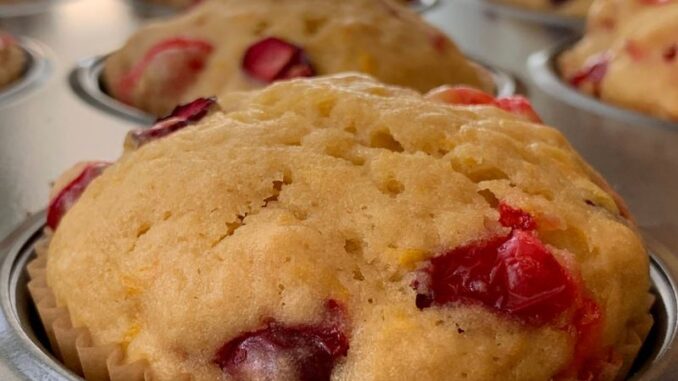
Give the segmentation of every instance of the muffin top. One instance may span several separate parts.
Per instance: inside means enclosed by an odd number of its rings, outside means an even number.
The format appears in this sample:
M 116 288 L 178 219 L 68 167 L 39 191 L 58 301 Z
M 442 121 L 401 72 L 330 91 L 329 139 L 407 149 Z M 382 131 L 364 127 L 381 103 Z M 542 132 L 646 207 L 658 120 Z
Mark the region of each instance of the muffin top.
M 26 62 L 26 57 L 23 51 L 12 36 L 5 32 L 0 31 L 0 88 L 5 87 L 20 77 L 24 70 Z
M 342 75 L 285 81 L 248 93 L 229 93 L 221 99 L 222 110 L 207 113 L 212 101 L 204 99 L 184 107 L 152 129 L 133 133 L 120 160 L 103 171 L 59 222 L 49 247 L 47 277 L 60 305 L 68 308 L 75 325 L 90 328 L 95 344 L 122 343 L 128 361 L 146 360 L 157 380 L 172 380 L 185 373 L 197 380 L 450 380 L 536 380 L 613 379 L 627 370 L 648 328 L 648 258 L 640 238 L 618 199 L 555 129 L 524 120 L 516 98 L 490 101 L 517 114 L 489 105 L 451 105 L 447 103 L 478 103 L 480 96 L 469 97 L 469 90 L 440 90 L 428 95 L 382 84 L 361 74 Z M 104 168 L 95 164 L 79 178 L 92 178 Z M 50 211 L 64 201 L 63 192 L 53 200 Z
M 370 74 L 385 82 L 425 91 L 440 85 L 461 83 L 489 89 L 488 79 L 483 71 L 466 61 L 453 42 L 439 31 L 426 23 L 414 12 L 390 0 L 249 0 L 206 0 L 182 15 L 143 28 L 130 38 L 124 47 L 109 57 L 105 65 L 104 78 L 108 92 L 124 102 L 157 115 L 165 115 L 176 105 L 203 96 L 213 96 L 227 90 L 245 90 L 261 87 L 271 82 L 295 77 L 320 75 L 348 71 L 357 71 Z
M 570 50 L 564 53 L 560 59 L 560 68 L 565 79 L 583 91 L 624 107 L 651 114 L 660 118 L 678 121 L 678 0 L 597 0 L 590 11 L 586 36 Z

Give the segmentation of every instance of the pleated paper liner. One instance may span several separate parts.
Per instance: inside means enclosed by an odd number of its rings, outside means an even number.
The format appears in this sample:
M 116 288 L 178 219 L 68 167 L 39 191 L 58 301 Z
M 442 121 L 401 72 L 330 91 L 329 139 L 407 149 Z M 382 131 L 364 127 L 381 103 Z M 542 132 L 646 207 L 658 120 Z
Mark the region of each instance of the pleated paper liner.
M 88 329 L 81 327 L 73 327 L 68 310 L 57 306 L 55 297 L 46 282 L 46 268 L 47 250 L 51 234 L 47 233 L 35 246 L 36 258 L 28 264 L 27 269 L 30 280 L 28 288 L 48 337 L 53 354 L 69 369 L 89 381 L 149 381 L 153 379 L 146 361 L 137 361 L 129 364 L 125 363 L 123 348 L 120 344 L 100 345 L 94 345 Z M 191 381 L 191 376 L 182 376 L 177 381 Z
M 125 363 L 123 347 L 119 344 L 95 345 L 87 328 L 81 327 L 73 327 L 68 310 L 57 306 L 55 297 L 46 282 L 47 251 L 52 232 L 46 230 L 44 236 L 33 246 L 37 257 L 26 266 L 30 280 L 28 288 L 48 337 L 53 354 L 69 369 L 89 381 L 153 381 L 152 373 L 146 361 L 137 361 L 129 364 Z M 602 367 L 601 375 L 617 374 L 617 380 L 622 380 L 629 371 L 653 324 L 653 320 L 649 315 L 638 321 L 630 323 L 626 344 L 617 349 L 616 357 Z M 654 302 L 654 295 L 648 294 L 647 309 L 649 310 Z M 190 374 L 178 377 L 176 381 L 192 381 Z

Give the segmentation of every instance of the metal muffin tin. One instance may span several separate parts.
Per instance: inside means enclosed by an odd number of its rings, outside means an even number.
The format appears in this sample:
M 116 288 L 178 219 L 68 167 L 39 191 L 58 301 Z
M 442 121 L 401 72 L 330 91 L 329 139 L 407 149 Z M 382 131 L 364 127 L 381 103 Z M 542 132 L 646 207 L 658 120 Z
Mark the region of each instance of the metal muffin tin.
M 102 75 L 106 58 L 107 56 L 103 55 L 85 59 L 79 62 L 69 76 L 69 82 L 74 92 L 89 104 L 113 115 L 121 117 L 138 123 L 147 125 L 153 123 L 156 117 L 132 106 L 123 103 L 106 93 Z M 496 96 L 506 96 L 514 94 L 516 89 L 516 83 L 510 75 L 499 69 L 490 66 L 486 64 L 477 62 L 476 64 L 486 70 L 494 86 Z
M 563 80 L 557 66 L 558 57 L 575 44 L 578 38 L 573 38 L 564 41 L 552 47 L 533 53 L 528 59 L 528 67 L 533 80 L 539 87 L 553 96 L 559 98 L 572 105 L 606 117 L 641 125 L 678 130 L 678 122 L 673 122 L 656 118 L 652 116 L 611 104 L 581 92 Z
M 30 218 L 4 241 L 0 245 L 0 356 L 13 371 L 6 374 L 1 373 L 4 381 L 35 380 L 82 380 L 57 361 L 49 351 L 49 345 L 40 322 L 35 317 L 35 311 L 27 289 L 27 280 L 26 265 L 34 255 L 33 246 L 41 236 L 46 213 L 42 212 Z M 673 381 L 678 373 L 678 320 L 678 292 L 676 283 L 678 279 L 678 257 L 659 245 L 650 243 L 652 292 L 657 298 L 652 310 L 655 324 L 627 380 L 642 381 Z
M 33 51 L 46 68 L 40 70 L 39 80 L 29 81 L 22 91 L 8 90 L 0 102 L 0 239 L 14 230 L 0 245 L 0 380 L 79 380 L 64 368 L 46 350 L 26 296 L 24 267 L 44 220 L 43 208 L 48 197 L 48 183 L 66 168 L 80 160 L 115 160 L 121 151 L 126 131 L 152 119 L 120 111 L 119 104 L 109 110 L 97 103 L 112 101 L 101 90 L 95 59 L 120 47 L 139 26 L 155 17 L 169 13 L 132 0 L 55 0 L 41 12 L 21 17 L 12 17 L 0 7 L 0 27 L 25 38 L 27 52 Z M 658 301 L 653 309 L 657 323 L 635 368 L 637 373 L 632 380 L 678 380 L 678 356 L 675 341 L 677 327 L 678 235 L 678 129 L 630 112 L 609 114 L 599 109 L 600 102 L 565 88 L 544 86 L 543 78 L 554 80 L 552 67 L 535 76 L 536 57 L 527 66 L 527 58 L 535 52 L 542 52 L 542 63 L 546 64 L 560 50 L 552 48 L 565 39 L 577 38 L 579 27 L 550 21 L 540 15 L 537 19 L 516 14 L 520 9 L 508 9 L 487 0 L 441 0 L 423 14 L 427 19 L 452 36 L 459 46 L 478 62 L 483 62 L 515 77 L 517 90 L 527 94 L 545 121 L 561 130 L 584 157 L 605 176 L 626 200 L 646 236 L 655 238 L 668 248 L 650 242 L 653 255 L 652 278 Z M 578 100 L 567 99 L 566 91 Z M 30 68 L 25 78 L 32 78 Z
M 530 23 L 534 23 L 552 27 L 556 27 L 580 30 L 584 28 L 585 22 L 585 18 L 581 17 L 564 15 L 552 12 L 546 10 L 532 9 L 515 5 L 497 0 L 455 0 L 458 1 L 468 1 L 474 3 L 485 12 L 511 18 Z
M 48 11 L 62 1 L 70 1 L 68 0 L 28 0 L 22 1 L 17 0 L 13 3 L 0 4 L 0 17 L 16 17 L 27 16 Z
M 47 50 L 43 45 L 29 38 L 19 38 L 18 43 L 26 57 L 26 64 L 20 78 L 15 81 L 4 88 L 0 90 L 0 104 L 10 103 L 26 95 L 32 90 L 36 89 L 50 74 L 50 63 Z

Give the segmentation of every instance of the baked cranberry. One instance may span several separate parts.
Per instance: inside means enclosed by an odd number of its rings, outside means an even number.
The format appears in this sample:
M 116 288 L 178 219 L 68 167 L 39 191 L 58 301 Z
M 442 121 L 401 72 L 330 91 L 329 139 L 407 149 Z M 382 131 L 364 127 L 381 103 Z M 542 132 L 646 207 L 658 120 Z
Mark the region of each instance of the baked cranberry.
M 649 5 L 664 5 L 672 3 L 672 2 L 676 0 L 640 0 L 642 4 L 643 3 Z
M 12 35 L 5 33 L 0 32 L 0 49 L 6 48 L 11 46 L 16 45 L 16 40 Z
M 514 208 L 503 202 L 500 202 L 498 207 L 499 209 L 500 217 L 499 221 L 503 226 L 518 229 L 529 231 L 530 230 L 535 230 L 537 226 L 533 217 L 528 213 L 520 209 Z
M 636 61 L 642 60 L 646 57 L 647 53 L 646 49 L 643 48 L 640 43 L 634 40 L 627 40 L 625 45 L 625 49 L 631 58 Z
M 466 86 L 442 86 L 429 92 L 428 97 L 450 104 L 459 105 L 484 105 L 493 104 L 495 99 L 494 97 L 480 90 Z
M 91 162 L 86 165 L 78 176 L 64 187 L 49 203 L 47 214 L 47 226 L 54 230 L 57 228 L 62 218 L 66 213 L 75 203 L 91 182 L 102 173 L 104 169 L 108 167 L 111 163 L 103 162 Z
M 665 61 L 671 63 L 669 62 L 674 62 L 678 53 L 678 44 L 675 43 L 665 50 L 664 51 L 662 55 Z
M 529 100 L 522 96 L 517 95 L 495 99 L 494 103 L 497 107 L 516 115 L 520 116 L 525 119 L 532 122 L 541 123 L 541 119 L 534 110 Z
M 252 77 L 264 82 L 269 83 L 278 80 L 288 79 L 300 77 L 309 77 L 315 74 L 314 70 L 310 64 L 302 48 L 276 37 L 269 37 L 255 43 L 246 50 L 242 63 L 242 67 L 245 72 Z
M 567 272 L 533 233 L 515 229 L 509 236 L 475 243 L 452 250 L 432 259 L 425 270 L 427 290 L 420 288 L 419 293 L 430 299 L 432 304 L 441 305 L 452 303 L 477 303 L 532 325 L 541 326 L 548 323 L 570 308 L 574 300 L 574 285 Z
M 530 101 L 521 96 L 513 96 L 496 98 L 480 90 L 466 86 L 442 86 L 430 91 L 426 97 L 441 101 L 448 104 L 469 105 L 493 105 L 530 121 L 541 122 L 541 120 L 532 107 Z
M 215 96 L 208 98 L 200 98 L 190 103 L 176 107 L 169 116 L 159 119 L 153 127 L 146 129 L 139 129 L 130 131 L 126 143 L 133 148 L 137 148 L 149 142 L 166 136 L 202 119 L 213 109 L 218 106 L 217 105 Z
M 217 352 L 213 362 L 237 381 L 289 380 L 302 381 L 329 381 L 336 361 L 348 353 L 349 343 L 344 331 L 343 316 L 343 308 L 335 301 L 331 300 L 327 302 L 325 320 L 319 325 L 286 326 L 274 321 L 269 321 L 264 328 L 242 334 L 223 345 Z
M 585 83 L 590 83 L 593 87 L 594 94 L 598 96 L 600 93 L 600 85 L 605 76 L 606 75 L 609 63 L 609 57 L 605 54 L 601 54 L 588 63 L 580 70 L 575 73 L 569 80 L 572 85 L 576 87 L 580 87 Z
M 204 68 L 206 62 L 213 50 L 213 45 L 205 40 L 182 37 L 177 37 L 161 41 L 150 48 L 140 61 L 135 64 L 131 69 L 122 76 L 116 87 L 117 96 L 126 103 L 132 103 L 133 93 L 142 77 L 147 73 L 151 73 L 156 89 L 153 93 L 165 96 L 177 96 L 181 94 L 197 79 L 198 75 Z

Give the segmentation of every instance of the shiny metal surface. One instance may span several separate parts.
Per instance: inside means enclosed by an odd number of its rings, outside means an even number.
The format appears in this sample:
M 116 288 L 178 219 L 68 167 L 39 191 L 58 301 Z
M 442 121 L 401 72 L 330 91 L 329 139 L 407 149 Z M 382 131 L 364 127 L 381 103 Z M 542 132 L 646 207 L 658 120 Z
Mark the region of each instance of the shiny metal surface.
M 103 87 L 103 81 L 102 74 L 105 62 L 106 55 L 83 59 L 79 62 L 69 76 L 69 82 L 74 92 L 86 102 L 95 107 L 114 116 L 125 118 L 131 121 L 143 124 L 152 124 L 156 118 L 152 115 L 138 109 L 125 104 L 112 97 L 106 93 Z M 510 75 L 502 71 L 485 64 L 477 62 L 476 64 L 486 70 L 494 85 L 495 93 L 498 96 L 506 96 L 514 94 L 516 90 L 516 83 Z
M 26 220 L 27 215 L 43 209 L 48 196 L 48 183 L 66 168 L 81 160 L 114 160 L 119 155 L 126 130 L 143 124 L 141 119 L 135 120 L 104 111 L 85 100 L 70 85 L 78 64 L 89 58 L 108 53 L 119 47 L 138 26 L 170 11 L 125 0 L 54 0 L 50 7 L 29 16 L 8 18 L 0 7 L 0 29 L 7 29 L 37 47 L 47 66 L 40 76 L 27 90 L 8 97 L 0 94 L 0 239 L 23 221 L 24 225 L 0 245 L 0 259 L 7 257 L 0 271 L 0 302 L 4 319 L 0 317 L 0 380 L 9 381 L 32 379 L 49 380 L 73 379 L 35 344 L 33 332 L 25 323 L 23 276 L 23 245 L 31 239 L 41 225 L 43 216 L 38 215 Z M 628 202 L 641 227 L 649 236 L 666 245 L 668 249 L 653 249 L 657 259 L 653 267 L 653 281 L 664 307 L 659 309 L 658 337 L 652 348 L 663 355 L 645 364 L 652 364 L 639 380 L 673 380 L 678 373 L 678 346 L 667 345 L 675 336 L 676 313 L 675 281 L 678 267 L 678 209 L 678 130 L 622 115 L 609 116 L 594 105 L 574 102 L 561 88 L 551 88 L 530 72 L 526 60 L 532 53 L 543 51 L 542 60 L 549 60 L 546 50 L 575 35 L 577 26 L 559 23 L 483 0 L 440 0 L 439 4 L 426 12 L 426 17 L 453 37 L 464 51 L 480 61 L 502 69 L 518 79 L 518 90 L 528 94 L 545 121 L 560 129 L 589 162 L 601 172 Z
M 42 211 L 28 219 L 4 241 L 0 243 L 0 374 L 2 381 L 36 380 L 81 380 L 60 364 L 47 350 L 40 323 L 32 317 L 34 313 L 26 287 L 27 277 L 25 266 L 33 255 L 33 245 L 40 236 L 46 215 Z M 676 283 L 678 279 L 678 257 L 655 242 L 650 242 L 649 246 L 652 253 L 651 270 L 652 291 L 657 299 L 652 311 L 656 323 L 628 380 L 636 381 L 673 381 L 678 371 L 678 347 L 677 342 L 678 320 L 678 291 Z

